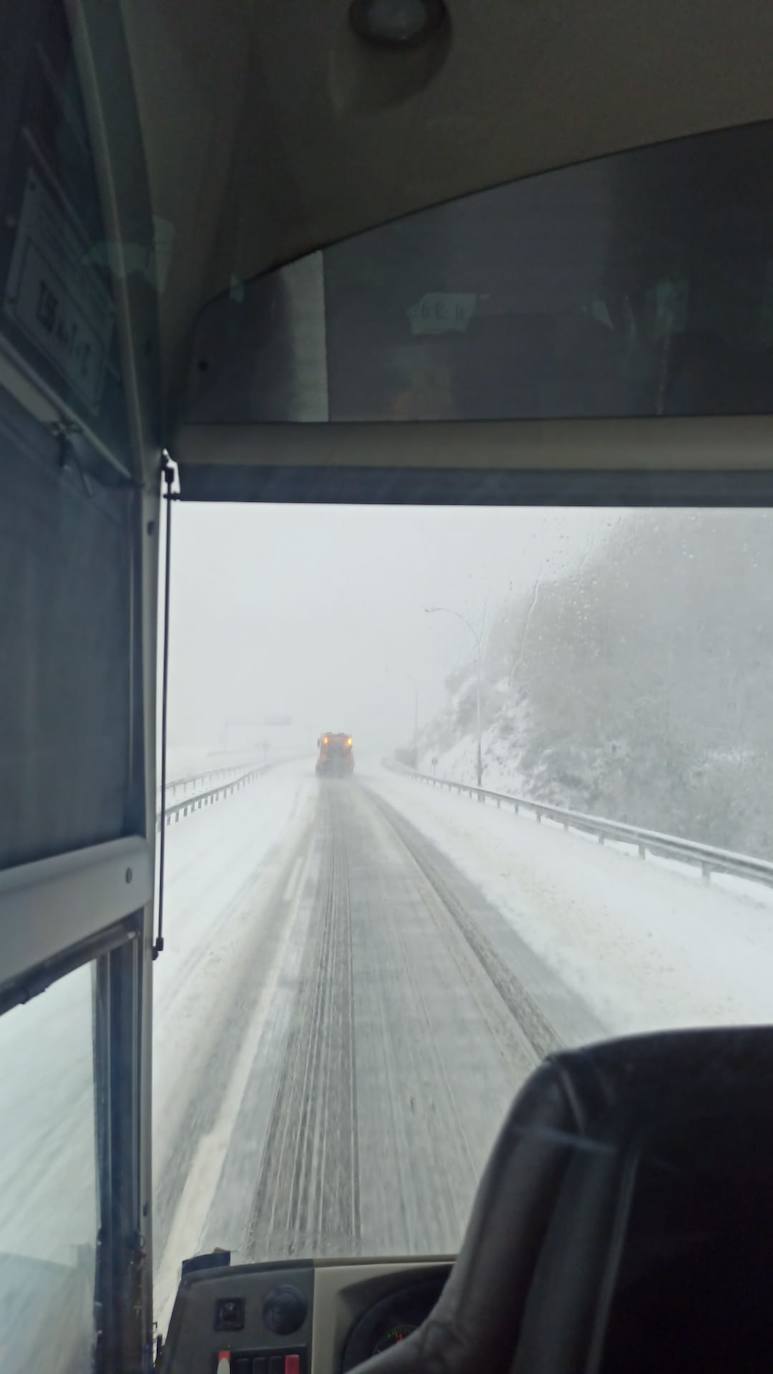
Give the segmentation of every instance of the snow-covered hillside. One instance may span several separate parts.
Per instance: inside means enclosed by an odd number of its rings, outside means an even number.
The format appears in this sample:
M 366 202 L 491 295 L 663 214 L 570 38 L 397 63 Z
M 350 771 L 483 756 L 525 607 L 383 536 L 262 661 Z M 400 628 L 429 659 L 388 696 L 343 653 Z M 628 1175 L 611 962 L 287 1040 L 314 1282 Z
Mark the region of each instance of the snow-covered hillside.
M 578 569 L 501 603 L 483 638 L 481 663 L 483 785 L 766 857 L 773 852 L 773 716 L 769 708 L 773 670 L 773 518 L 764 511 L 631 512 Z M 419 735 L 420 769 L 474 783 L 477 751 L 476 664 L 471 659 L 447 679 L 448 703 Z

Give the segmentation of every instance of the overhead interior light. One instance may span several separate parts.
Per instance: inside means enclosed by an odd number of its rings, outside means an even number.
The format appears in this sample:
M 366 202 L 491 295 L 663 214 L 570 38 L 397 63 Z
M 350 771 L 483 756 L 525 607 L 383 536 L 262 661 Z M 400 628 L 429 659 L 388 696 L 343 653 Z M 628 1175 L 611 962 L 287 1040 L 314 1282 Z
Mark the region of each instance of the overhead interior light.
M 362 38 L 374 44 L 399 49 L 415 47 L 433 36 L 442 26 L 447 16 L 443 0 L 352 0 L 350 11 L 351 23 L 356 33 Z

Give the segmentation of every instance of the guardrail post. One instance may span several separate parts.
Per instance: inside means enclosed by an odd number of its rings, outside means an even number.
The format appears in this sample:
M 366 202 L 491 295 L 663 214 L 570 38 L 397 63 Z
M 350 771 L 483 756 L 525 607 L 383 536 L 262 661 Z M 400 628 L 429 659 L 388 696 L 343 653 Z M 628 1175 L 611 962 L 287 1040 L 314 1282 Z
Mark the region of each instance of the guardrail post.
M 638 854 L 641 859 L 646 859 L 646 846 L 640 842 L 638 845 Z
M 604 845 L 605 837 L 603 833 L 599 831 L 598 838 L 598 842 L 600 845 Z
M 710 863 L 705 860 L 701 862 L 701 871 L 703 882 L 709 883 L 712 869 Z

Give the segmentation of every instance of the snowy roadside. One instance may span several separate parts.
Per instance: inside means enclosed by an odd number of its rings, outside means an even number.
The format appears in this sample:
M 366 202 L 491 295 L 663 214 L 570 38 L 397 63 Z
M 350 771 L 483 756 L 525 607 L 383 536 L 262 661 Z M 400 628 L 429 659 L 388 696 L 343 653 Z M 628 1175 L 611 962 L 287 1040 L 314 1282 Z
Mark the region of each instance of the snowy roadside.
M 313 778 L 307 766 L 285 764 L 214 806 L 191 814 L 168 829 L 165 894 L 165 951 L 154 967 L 154 1150 L 156 1178 L 163 1172 L 182 1117 L 195 1090 L 212 1025 L 228 1003 L 229 982 L 244 945 L 278 874 L 284 856 L 296 843 L 304 825 L 308 824 L 310 799 L 314 796 Z
M 612 1034 L 691 1025 L 766 1022 L 773 1018 L 773 894 L 768 889 L 703 883 L 696 873 L 672 862 L 642 861 L 614 845 L 601 847 L 582 836 L 455 795 L 450 795 L 379 767 L 363 779 L 439 847 L 494 904 L 524 940 L 584 999 Z

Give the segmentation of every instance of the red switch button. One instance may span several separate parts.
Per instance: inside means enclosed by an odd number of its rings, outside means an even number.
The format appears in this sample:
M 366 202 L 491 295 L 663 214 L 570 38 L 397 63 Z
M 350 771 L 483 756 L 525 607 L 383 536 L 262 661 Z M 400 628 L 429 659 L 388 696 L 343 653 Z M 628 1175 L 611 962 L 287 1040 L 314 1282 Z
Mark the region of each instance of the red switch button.
M 284 1374 L 301 1374 L 300 1365 L 300 1357 L 297 1353 L 286 1355 L 284 1361 Z

